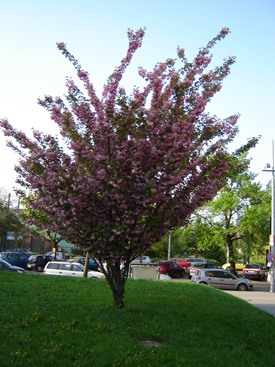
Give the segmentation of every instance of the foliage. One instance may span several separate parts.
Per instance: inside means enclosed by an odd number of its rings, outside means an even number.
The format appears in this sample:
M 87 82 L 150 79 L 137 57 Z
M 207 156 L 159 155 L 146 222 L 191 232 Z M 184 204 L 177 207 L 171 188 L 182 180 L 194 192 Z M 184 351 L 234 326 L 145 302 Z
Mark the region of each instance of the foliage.
M 20 275 L 7 272 L 1 275 L 0 312 L 0 334 L 2 351 L 1 367 L 22 366 L 69 366 L 134 367 L 143 366 L 160 367 L 188 366 L 192 367 L 213 365 L 229 367 L 237 363 L 241 366 L 268 366 L 274 357 L 275 341 L 275 322 L 274 317 L 229 294 L 212 288 L 186 282 L 164 282 L 149 280 L 129 280 L 126 285 L 127 298 L 125 310 L 119 311 L 112 307 L 112 296 L 106 280 L 48 276 Z M 262 335 L 268 335 L 268 343 Z
M 23 193 L 22 203 L 25 209 L 20 213 L 20 217 L 23 222 L 28 226 L 28 230 L 38 236 L 49 239 L 52 242 L 54 251 L 54 259 L 56 259 L 56 253 L 58 245 L 63 239 L 59 234 L 50 230 L 51 219 L 48 216 L 46 211 L 44 211 L 33 209 L 30 203 L 35 200 L 35 195 L 28 193 L 27 197 L 25 192 Z M 62 226 L 62 222 L 60 222 L 59 225 Z
M 255 175 L 251 173 L 246 172 L 229 179 L 227 185 L 219 192 L 214 200 L 206 204 L 203 208 L 199 209 L 193 217 L 190 226 L 183 230 L 183 246 L 188 247 L 191 252 L 207 257 L 211 257 L 223 262 L 226 260 L 225 255 L 228 252 L 232 268 L 235 269 L 234 262 L 240 258 L 248 258 L 253 254 L 263 254 L 268 240 L 268 236 L 270 232 L 270 204 L 271 196 L 270 185 L 265 189 L 262 188 L 260 183 L 255 182 Z
M 186 255 L 187 257 L 191 256 L 214 259 L 220 263 L 224 263 L 226 259 L 224 248 L 216 235 L 214 227 L 208 223 L 203 221 L 199 214 L 195 213 L 192 217 L 192 220 L 189 226 L 183 229 L 181 235 L 181 244 L 182 250 Z
M 236 124 L 238 115 L 231 116 L 224 120 L 209 116 L 205 111 L 206 105 L 220 89 L 223 80 L 229 73 L 235 58 L 230 57 L 213 70 L 206 70 L 211 60 L 210 52 L 215 44 L 230 32 L 224 27 L 219 34 L 202 49 L 192 63 L 186 61 L 183 48 L 178 48 L 177 53 L 182 66 L 177 70 L 173 58 L 157 64 L 152 72 L 140 69 L 139 74 L 147 84 L 142 91 L 135 87 L 132 94 L 127 96 L 125 90 L 118 85 L 136 50 L 141 46 L 145 30 L 128 31 L 129 45 L 127 53 L 106 83 L 101 100 L 96 94 L 88 74 L 68 51 L 64 43 L 59 43 L 58 47 L 74 66 L 80 80 L 84 83 L 85 93 L 81 92 L 71 78 L 67 80 L 68 93 L 65 101 L 60 97 L 53 99 L 50 95 L 38 102 L 50 112 L 52 118 L 59 126 L 66 148 L 59 142 L 58 138 L 35 131 L 33 140 L 14 128 L 5 119 L 0 122 L 6 136 L 13 138 L 8 144 L 20 153 L 22 159 L 17 170 L 19 175 L 18 182 L 26 189 L 32 190 L 35 198 L 28 203 L 34 210 L 43 211 L 50 220 L 44 227 L 89 250 L 99 261 L 113 292 L 115 302 L 119 307 L 123 307 L 124 286 L 128 276 L 130 262 L 161 239 L 163 235 L 176 226 L 185 226 L 187 218 L 199 207 L 214 197 L 233 173 L 245 170 L 246 166 L 238 162 L 239 155 L 256 145 L 257 139 L 252 138 L 232 154 L 227 151 L 227 146 L 235 137 L 238 131 Z M 107 270 L 102 266 L 106 260 Z
M 5 197 L 0 197 L 0 229 L 1 247 L 4 251 L 5 249 L 6 244 L 5 242 L 6 236 L 8 232 L 14 233 L 18 235 L 26 233 L 25 232 L 25 228 L 18 216 L 18 211 L 11 207 L 9 203 L 8 204 L 4 198 Z

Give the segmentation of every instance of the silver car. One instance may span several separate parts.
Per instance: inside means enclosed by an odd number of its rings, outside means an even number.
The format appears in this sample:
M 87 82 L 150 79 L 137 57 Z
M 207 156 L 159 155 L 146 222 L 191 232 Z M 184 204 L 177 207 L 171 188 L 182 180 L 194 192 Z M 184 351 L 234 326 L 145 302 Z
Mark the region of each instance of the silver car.
M 196 273 L 192 278 L 191 281 L 200 284 L 206 284 L 216 288 L 227 290 L 236 290 L 243 291 L 252 290 L 253 286 L 252 282 L 248 279 L 243 278 L 239 278 L 227 271 L 220 269 L 198 269 Z

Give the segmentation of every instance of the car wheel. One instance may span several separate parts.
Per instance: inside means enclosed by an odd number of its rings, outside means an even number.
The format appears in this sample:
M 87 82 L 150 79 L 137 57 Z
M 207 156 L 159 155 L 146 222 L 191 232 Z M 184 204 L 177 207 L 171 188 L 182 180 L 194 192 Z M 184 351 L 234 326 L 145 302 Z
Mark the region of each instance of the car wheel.
M 38 266 L 37 268 L 37 272 L 41 272 L 43 270 L 42 267 L 43 266 Z
M 206 282 L 200 282 L 197 284 L 201 284 L 208 285 Z
M 247 285 L 243 283 L 239 284 L 239 286 L 237 288 L 238 291 L 247 291 Z

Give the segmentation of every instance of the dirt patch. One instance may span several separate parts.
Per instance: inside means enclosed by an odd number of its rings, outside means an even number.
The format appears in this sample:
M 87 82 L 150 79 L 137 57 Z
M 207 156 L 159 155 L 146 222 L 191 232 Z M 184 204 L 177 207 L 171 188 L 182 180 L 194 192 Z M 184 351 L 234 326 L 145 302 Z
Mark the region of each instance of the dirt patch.
M 163 346 L 163 343 L 157 342 L 159 341 L 151 340 L 143 340 L 136 342 L 139 344 L 147 345 L 145 346 L 152 347 L 158 347 Z

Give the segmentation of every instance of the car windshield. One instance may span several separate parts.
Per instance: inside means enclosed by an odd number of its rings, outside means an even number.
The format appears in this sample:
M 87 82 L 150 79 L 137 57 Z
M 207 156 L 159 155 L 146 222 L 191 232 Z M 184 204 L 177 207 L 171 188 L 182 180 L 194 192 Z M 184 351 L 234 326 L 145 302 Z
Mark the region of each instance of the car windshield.
M 31 255 L 29 258 L 29 260 L 36 260 L 37 256 L 38 255 Z
M 1 258 L 0 262 L 4 264 L 2 265 L 5 265 L 7 267 L 12 267 L 8 262 L 2 259 Z
M 244 267 L 247 269 L 259 269 L 260 267 L 260 265 L 258 264 L 248 264 Z

